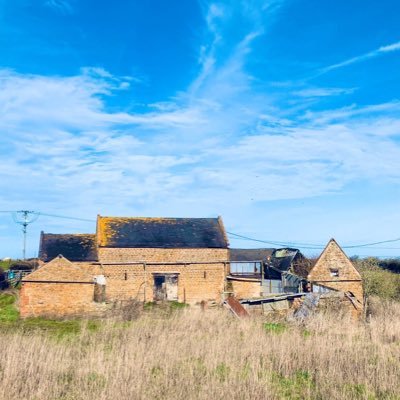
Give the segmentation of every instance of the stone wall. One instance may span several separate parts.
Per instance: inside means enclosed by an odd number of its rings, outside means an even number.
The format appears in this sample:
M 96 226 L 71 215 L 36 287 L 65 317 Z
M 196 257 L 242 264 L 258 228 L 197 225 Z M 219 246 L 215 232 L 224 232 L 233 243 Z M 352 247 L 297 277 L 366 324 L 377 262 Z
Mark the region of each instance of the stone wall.
M 225 271 L 227 267 L 228 249 L 169 249 L 147 248 L 99 248 L 99 260 L 102 264 L 102 270 L 107 280 L 106 291 L 106 296 L 108 300 L 135 298 L 141 301 L 154 301 L 154 274 L 178 274 L 178 302 L 197 303 L 203 300 L 221 301 L 224 289 Z M 128 264 L 133 262 L 142 262 L 136 265 Z M 111 262 L 115 265 L 106 265 Z
M 255 279 L 230 277 L 227 278 L 228 286 L 232 291 L 235 297 L 239 299 L 245 299 L 256 298 L 261 296 L 261 290 L 262 288 L 260 279 Z
M 110 301 L 134 298 L 140 301 L 154 301 L 154 274 L 178 274 L 178 302 L 195 303 L 200 302 L 203 300 L 211 300 L 220 302 L 224 286 L 224 263 L 219 264 L 213 264 L 199 265 L 195 264 L 149 265 L 112 265 L 105 265 L 103 270 L 106 278 L 106 298 Z
M 31 317 L 49 317 L 72 316 L 91 315 L 97 313 L 101 305 L 93 301 L 94 291 L 94 284 L 83 283 L 29 282 L 23 282 L 20 293 L 20 314 L 22 318 Z
M 104 264 L 108 263 L 129 262 L 169 262 L 173 263 L 180 262 L 223 262 L 229 260 L 228 249 L 212 248 L 136 248 L 105 248 L 99 247 L 98 252 L 99 262 Z
M 23 278 L 20 294 L 20 311 L 21 317 L 39 317 L 37 316 L 52 317 L 86 315 L 96 313 L 100 305 L 94 302 L 94 287 L 93 276 L 86 271 L 83 267 L 69 261 L 63 257 L 57 257 L 25 277 Z
M 357 270 L 337 243 L 332 239 L 327 246 L 308 275 L 308 280 L 312 283 L 345 292 L 349 291 L 353 293 L 357 300 L 363 303 L 363 293 L 362 278 Z
M 159 249 L 149 248 L 143 249 L 99 248 L 99 255 L 100 264 L 84 262 L 71 263 L 63 257 L 58 257 L 24 278 L 21 291 L 20 311 L 22 317 L 88 315 L 97 313 L 102 305 L 94 302 L 94 290 L 93 279 L 95 275 L 104 275 L 106 279 L 106 300 L 111 302 L 118 300 L 136 299 L 140 301 L 154 301 L 154 274 L 178 274 L 178 302 L 197 303 L 204 301 L 221 301 L 224 288 L 228 256 L 228 249 Z M 123 264 L 138 262 L 138 264 Z

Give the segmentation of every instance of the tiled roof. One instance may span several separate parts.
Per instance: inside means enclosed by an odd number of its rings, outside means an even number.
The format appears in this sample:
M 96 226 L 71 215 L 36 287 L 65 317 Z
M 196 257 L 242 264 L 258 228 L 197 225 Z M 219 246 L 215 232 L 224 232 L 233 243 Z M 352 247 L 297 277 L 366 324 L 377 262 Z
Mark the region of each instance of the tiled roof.
M 97 232 L 98 236 L 98 243 L 100 247 L 133 248 L 227 248 L 228 242 L 221 218 L 129 218 L 107 217 L 98 216 Z
M 59 255 L 61 255 L 71 261 L 97 261 L 97 253 L 96 238 L 94 234 L 58 234 L 44 233 L 42 232 L 41 236 L 39 253 L 39 257 L 42 261 L 47 262 L 53 259 Z

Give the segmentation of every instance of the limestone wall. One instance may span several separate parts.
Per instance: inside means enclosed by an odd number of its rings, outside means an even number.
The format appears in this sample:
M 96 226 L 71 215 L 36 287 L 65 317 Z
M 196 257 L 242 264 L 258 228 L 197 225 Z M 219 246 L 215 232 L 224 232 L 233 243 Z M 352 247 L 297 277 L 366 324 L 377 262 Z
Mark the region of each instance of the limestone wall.
M 206 264 L 199 265 L 195 264 L 159 265 L 106 265 L 102 267 L 107 281 L 106 290 L 106 296 L 107 300 L 118 300 L 122 299 L 135 298 L 140 301 L 154 301 L 154 274 L 178 274 L 178 302 L 195 303 L 205 300 L 221 301 L 222 293 L 224 289 L 224 263 L 218 264 Z
M 363 293 L 362 278 L 357 270 L 337 243 L 332 239 L 327 246 L 308 275 L 308 280 L 312 283 L 318 284 L 344 292 L 349 291 L 353 293 L 362 304 L 363 302 Z
M 247 299 L 260 297 L 262 288 L 261 283 L 259 279 L 232 278 L 228 278 L 228 284 L 231 288 L 233 292 L 235 297 L 239 299 Z
M 46 283 L 40 282 L 24 282 L 20 292 L 20 314 L 22 318 L 29 317 L 52 317 L 75 316 L 94 314 L 98 311 L 100 305 L 93 301 L 94 291 L 94 285 L 89 283 L 62 283 L 50 282 Z

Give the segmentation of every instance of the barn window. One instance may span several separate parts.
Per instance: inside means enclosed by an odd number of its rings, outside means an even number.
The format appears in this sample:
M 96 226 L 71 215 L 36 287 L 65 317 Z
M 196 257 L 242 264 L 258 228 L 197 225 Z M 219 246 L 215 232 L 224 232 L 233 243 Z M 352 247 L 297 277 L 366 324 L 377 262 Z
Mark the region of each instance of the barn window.
M 260 274 L 261 272 L 261 262 L 231 262 L 230 265 L 230 270 L 231 274 L 240 275 L 245 275 Z
M 331 277 L 339 277 L 339 270 L 337 269 L 330 269 L 330 273 Z

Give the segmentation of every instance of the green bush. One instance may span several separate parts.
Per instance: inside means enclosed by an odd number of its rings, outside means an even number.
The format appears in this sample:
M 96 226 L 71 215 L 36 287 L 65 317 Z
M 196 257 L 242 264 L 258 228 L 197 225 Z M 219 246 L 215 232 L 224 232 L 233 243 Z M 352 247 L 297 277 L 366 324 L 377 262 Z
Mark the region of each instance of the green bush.
M 366 296 L 377 296 L 384 299 L 400 300 L 400 275 L 381 268 L 379 265 L 379 260 L 375 258 L 365 258 L 367 259 L 357 260 L 355 263 L 363 278 L 364 291 Z

